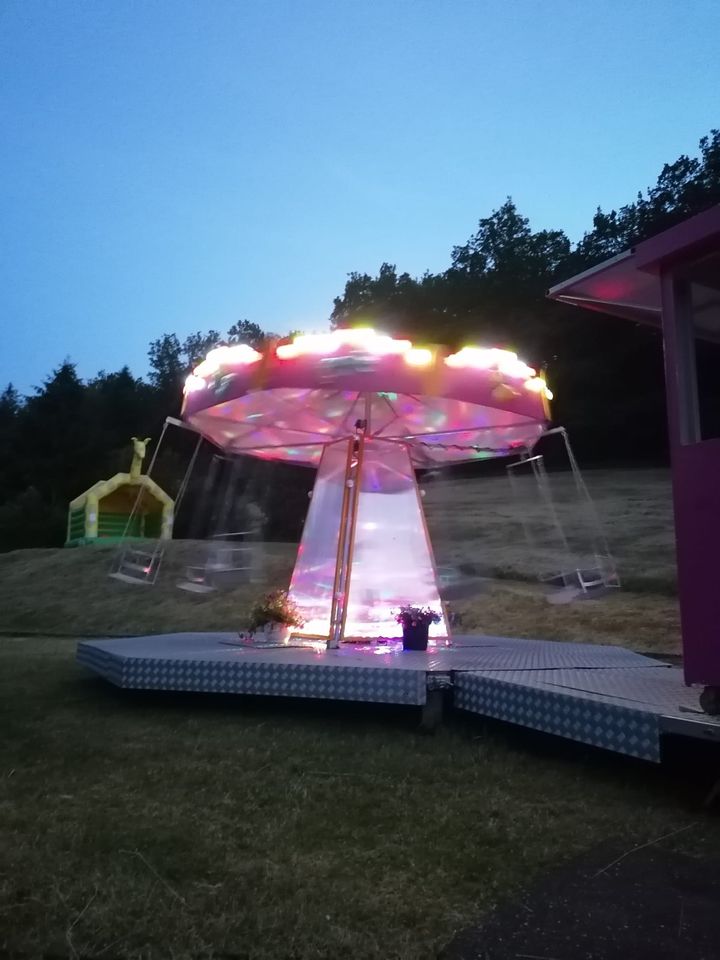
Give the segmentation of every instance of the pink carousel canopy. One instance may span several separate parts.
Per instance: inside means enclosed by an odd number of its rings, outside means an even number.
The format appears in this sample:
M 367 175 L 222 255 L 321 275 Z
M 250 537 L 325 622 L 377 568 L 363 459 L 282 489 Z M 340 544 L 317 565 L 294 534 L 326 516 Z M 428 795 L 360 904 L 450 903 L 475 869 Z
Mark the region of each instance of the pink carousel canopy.
M 396 339 L 367 330 L 352 329 L 317 335 L 304 335 L 269 348 L 263 354 L 246 345 L 218 347 L 187 377 L 183 417 L 209 440 L 230 452 L 318 466 L 325 445 L 352 436 L 357 420 L 367 421 L 367 439 L 394 441 L 409 446 L 413 465 L 419 468 L 508 454 L 515 447 L 531 446 L 545 428 L 549 395 L 545 381 L 511 351 L 466 347 L 453 354 L 439 348 L 417 347 L 407 340 Z
M 427 605 L 438 613 L 441 621 L 430 630 L 436 639 L 448 637 L 448 625 L 440 595 L 435 566 L 414 469 L 506 455 L 515 449 L 531 447 L 546 427 L 550 394 L 543 379 L 510 351 L 466 347 L 455 353 L 414 345 L 409 341 L 358 329 L 304 336 L 268 348 L 263 354 L 246 345 L 218 347 L 196 368 L 186 382 L 183 416 L 195 429 L 227 452 L 314 466 L 318 472 L 289 591 L 306 621 L 300 635 L 327 638 L 328 645 L 337 646 L 341 640 L 396 637 L 395 613 L 402 604 Z

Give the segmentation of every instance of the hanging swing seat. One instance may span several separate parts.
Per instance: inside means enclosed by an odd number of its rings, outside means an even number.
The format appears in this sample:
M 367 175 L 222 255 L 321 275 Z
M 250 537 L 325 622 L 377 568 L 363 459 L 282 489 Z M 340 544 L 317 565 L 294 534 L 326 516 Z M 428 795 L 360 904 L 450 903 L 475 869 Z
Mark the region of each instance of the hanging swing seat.
M 140 439 L 133 437 L 133 457 L 129 473 L 116 475 L 114 479 L 91 488 L 89 505 L 94 508 L 99 500 L 112 494 L 116 499 L 109 503 L 113 508 L 118 507 L 117 498 L 122 493 L 125 510 L 121 519 L 122 525 L 112 530 L 121 532 L 108 576 L 115 580 L 133 585 L 152 585 L 156 582 L 164 554 L 165 542 L 172 538 L 174 515 L 182 500 L 203 439 L 201 435 L 198 436 L 175 501 L 170 498 L 150 477 L 169 426 L 176 426 L 188 430 L 186 425 L 172 417 L 167 417 L 146 473 L 141 473 L 143 461 L 150 438 Z M 148 524 L 146 519 L 148 495 L 163 504 L 162 523 Z M 138 534 L 148 538 L 138 543 Z M 119 482 L 121 487 L 120 494 L 116 489 Z M 73 501 L 71 509 L 77 505 Z M 96 511 L 91 515 L 96 518 Z
M 565 429 L 558 427 L 547 431 L 541 439 L 554 437 L 561 442 L 560 450 L 569 469 L 566 473 L 570 479 L 560 497 L 546 469 L 544 456 L 527 450 L 516 462 L 508 465 L 506 469 L 523 528 L 529 552 L 538 568 L 538 580 L 552 591 L 546 598 L 550 603 L 561 604 L 604 596 L 612 589 L 621 587 L 618 572 L 596 510 L 578 466 Z M 561 519 L 561 507 L 564 508 L 564 523 Z
M 597 599 L 606 595 L 614 588 L 620 587 L 619 580 L 615 571 L 600 566 L 592 569 L 579 569 L 545 580 L 546 585 L 552 589 L 545 598 L 548 602 L 555 605 L 569 603 L 576 600 Z
M 110 572 L 109 576 L 119 581 L 136 585 L 152 585 L 156 580 L 164 551 L 160 549 L 150 552 L 133 548 L 128 548 L 119 555 L 114 569 Z
M 612 579 L 612 572 L 606 571 L 600 567 L 590 569 L 574 569 L 546 578 L 544 582 L 551 587 L 565 589 L 573 589 L 583 593 L 588 592 L 609 586 Z
M 437 567 L 437 579 L 440 595 L 443 601 L 450 602 L 476 597 L 484 588 L 486 581 L 478 572 L 473 564 L 462 563 L 456 566 L 452 565 L 445 565 Z
M 215 585 L 208 581 L 205 568 L 199 567 L 188 567 L 185 574 L 185 579 L 177 582 L 177 587 L 187 592 L 204 594 L 216 591 Z
M 212 539 L 220 542 L 211 543 L 207 556 L 203 564 L 191 565 L 186 568 L 184 579 L 177 582 L 177 587 L 189 592 L 206 594 L 220 588 L 233 586 L 250 579 L 252 568 L 252 549 L 247 543 L 235 544 L 226 542 L 231 537 L 246 537 L 247 531 L 221 534 Z

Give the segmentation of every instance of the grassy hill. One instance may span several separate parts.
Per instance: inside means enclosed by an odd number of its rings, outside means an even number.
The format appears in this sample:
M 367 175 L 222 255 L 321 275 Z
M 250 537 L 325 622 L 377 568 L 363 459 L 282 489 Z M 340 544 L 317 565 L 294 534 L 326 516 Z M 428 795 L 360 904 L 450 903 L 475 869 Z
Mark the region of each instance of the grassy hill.
M 475 595 L 453 605 L 463 618 L 463 630 L 554 639 L 618 643 L 642 650 L 671 653 L 679 651 L 679 632 L 674 587 L 674 562 L 668 474 L 664 471 L 600 471 L 588 473 L 588 483 L 618 564 L 624 588 L 604 598 L 561 606 L 550 605 L 535 579 L 534 558 L 523 536 L 520 509 L 512 500 L 506 477 L 431 481 L 425 485 L 424 503 L 438 564 L 468 563 L 481 575 Z M 248 605 L 264 584 L 242 586 L 202 597 L 176 589 L 186 566 L 202 559 L 203 544 L 180 540 L 167 546 L 157 583 L 153 587 L 127 585 L 107 578 L 115 548 L 106 546 L 18 551 L 0 555 L 0 608 L 3 612 L 2 632 L 86 635 L 127 634 L 181 630 L 241 630 Z M 292 569 L 296 544 L 264 544 L 262 550 L 265 585 L 286 586 Z M 559 512 L 569 532 L 574 524 L 567 477 L 551 478 L 559 492 Z
M 550 554 L 561 567 L 565 561 L 551 511 L 541 499 L 531 477 L 522 478 L 516 494 L 505 476 L 483 477 L 480 471 L 475 479 L 446 480 L 442 474 L 424 484 L 425 494 L 423 501 L 438 563 L 472 563 L 488 576 L 533 581 Z M 583 473 L 598 519 L 606 536 L 624 586 L 632 591 L 673 594 L 675 590 L 675 560 L 670 478 L 667 470 L 590 470 Z M 570 474 L 562 473 L 548 475 L 555 512 L 571 548 L 586 556 L 592 534 Z M 523 527 L 527 526 L 538 550 L 530 550 Z

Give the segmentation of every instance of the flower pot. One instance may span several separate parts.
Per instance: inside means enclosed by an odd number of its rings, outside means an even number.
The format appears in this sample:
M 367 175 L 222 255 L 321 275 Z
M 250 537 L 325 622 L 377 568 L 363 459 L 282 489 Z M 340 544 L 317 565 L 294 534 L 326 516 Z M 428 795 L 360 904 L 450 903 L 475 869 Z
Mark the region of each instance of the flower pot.
M 429 624 L 423 624 L 418 623 L 404 626 L 403 627 L 403 650 L 426 650 L 428 645 L 429 629 Z
M 263 637 L 264 642 L 271 644 L 286 644 L 289 640 L 292 629 L 289 625 L 280 623 L 269 623 L 264 626 Z

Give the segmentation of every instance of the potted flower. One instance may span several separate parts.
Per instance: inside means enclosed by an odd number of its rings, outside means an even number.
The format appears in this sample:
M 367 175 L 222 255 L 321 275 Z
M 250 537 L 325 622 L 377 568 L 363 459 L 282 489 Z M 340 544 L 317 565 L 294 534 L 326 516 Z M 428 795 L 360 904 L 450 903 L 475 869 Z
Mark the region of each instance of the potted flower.
M 290 598 L 287 590 L 274 590 L 264 595 L 256 601 L 251 609 L 248 621 L 248 629 L 253 633 L 262 631 L 266 640 L 276 643 L 286 643 L 294 627 L 300 627 L 304 625 L 304 621 L 296 604 Z
M 440 614 L 429 607 L 421 607 L 410 605 L 403 605 L 394 619 L 403 627 L 403 650 L 426 650 L 428 645 L 429 627 L 431 623 L 439 623 L 442 619 Z

